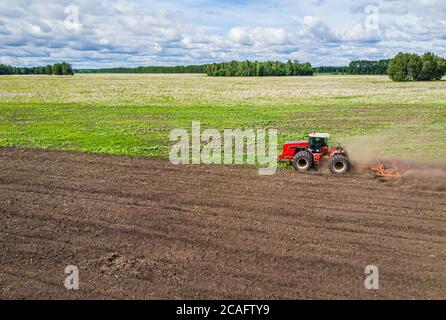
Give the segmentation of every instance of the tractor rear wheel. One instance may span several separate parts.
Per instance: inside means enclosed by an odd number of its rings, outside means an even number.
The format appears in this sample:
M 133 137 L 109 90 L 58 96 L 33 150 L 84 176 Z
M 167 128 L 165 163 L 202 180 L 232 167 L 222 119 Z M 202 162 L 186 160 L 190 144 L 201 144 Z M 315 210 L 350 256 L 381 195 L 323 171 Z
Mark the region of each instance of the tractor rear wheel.
M 294 157 L 292 158 L 291 163 L 294 170 L 301 172 L 305 172 L 312 168 L 314 164 L 313 156 L 307 151 L 301 151 L 297 153 L 296 153 Z
M 351 168 L 351 163 L 347 157 L 341 154 L 337 154 L 330 157 L 328 164 L 330 172 L 334 174 L 345 174 L 349 172 Z

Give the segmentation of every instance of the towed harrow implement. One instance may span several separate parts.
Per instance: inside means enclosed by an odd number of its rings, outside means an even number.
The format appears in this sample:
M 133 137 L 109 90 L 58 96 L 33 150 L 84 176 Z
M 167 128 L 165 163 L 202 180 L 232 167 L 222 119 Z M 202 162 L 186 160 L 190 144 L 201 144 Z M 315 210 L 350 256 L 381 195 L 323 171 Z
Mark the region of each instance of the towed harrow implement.
M 380 178 L 399 179 L 401 178 L 400 170 L 395 162 L 390 163 L 376 162 L 377 163 L 367 164 L 361 164 L 357 166 L 362 169 L 368 170 L 376 177 Z

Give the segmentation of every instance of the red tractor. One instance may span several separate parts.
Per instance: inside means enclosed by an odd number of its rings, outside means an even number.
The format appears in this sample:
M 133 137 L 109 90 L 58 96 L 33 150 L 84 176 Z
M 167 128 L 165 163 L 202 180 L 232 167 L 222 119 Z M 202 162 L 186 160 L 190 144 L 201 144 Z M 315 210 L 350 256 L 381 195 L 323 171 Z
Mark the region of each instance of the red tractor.
M 288 142 L 284 143 L 282 154 L 279 155 L 279 161 L 289 161 L 295 170 L 301 172 L 305 172 L 314 167 L 318 167 L 324 159 L 328 158 L 328 166 L 331 173 L 336 174 L 345 174 L 349 172 L 352 166 L 346 150 L 341 147 L 333 147 L 329 148 L 328 144 L 329 134 L 323 133 L 310 133 L 308 141 Z

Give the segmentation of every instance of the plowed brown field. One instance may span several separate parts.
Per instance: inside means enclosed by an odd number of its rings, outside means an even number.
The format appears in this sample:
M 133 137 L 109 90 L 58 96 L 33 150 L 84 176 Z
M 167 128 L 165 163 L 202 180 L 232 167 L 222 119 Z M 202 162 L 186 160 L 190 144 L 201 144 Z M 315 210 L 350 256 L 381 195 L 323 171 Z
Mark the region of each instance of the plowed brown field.
M 284 170 L 273 176 L 259 176 L 255 168 L 232 166 L 174 166 L 164 160 L 7 148 L 0 150 L 0 298 L 257 298 L 376 298 L 446 298 L 446 192 L 410 189 L 395 185 L 388 185 L 361 177 L 340 178 L 313 174 L 303 175 Z M 79 266 L 80 288 L 76 291 L 64 289 L 64 268 L 68 265 Z M 366 290 L 364 286 L 366 265 L 376 265 L 379 269 L 379 290 Z

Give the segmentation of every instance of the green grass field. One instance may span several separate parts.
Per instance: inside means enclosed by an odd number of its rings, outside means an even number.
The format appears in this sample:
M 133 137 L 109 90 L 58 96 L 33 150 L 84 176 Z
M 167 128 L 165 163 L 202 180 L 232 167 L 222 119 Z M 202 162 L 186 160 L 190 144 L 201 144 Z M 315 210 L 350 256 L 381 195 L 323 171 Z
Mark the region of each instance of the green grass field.
M 446 157 L 446 81 L 434 82 L 400 83 L 391 82 L 386 76 L 326 76 L 304 77 L 248 78 L 218 78 L 201 75 L 123 75 L 98 74 L 69 77 L 41 76 L 0 76 L 0 146 L 17 146 L 155 157 L 167 157 L 169 150 L 168 134 L 172 128 L 190 128 L 192 120 L 201 121 L 202 128 L 277 128 L 279 132 L 279 143 L 289 140 L 302 139 L 311 131 L 331 132 L 335 142 L 380 145 L 375 151 L 381 154 L 411 157 L 431 157 L 437 159 Z

